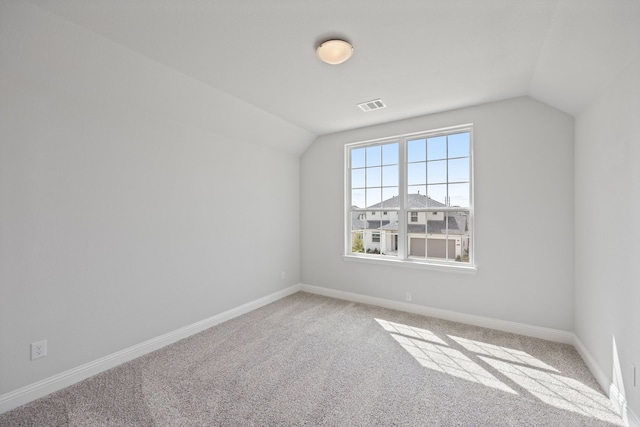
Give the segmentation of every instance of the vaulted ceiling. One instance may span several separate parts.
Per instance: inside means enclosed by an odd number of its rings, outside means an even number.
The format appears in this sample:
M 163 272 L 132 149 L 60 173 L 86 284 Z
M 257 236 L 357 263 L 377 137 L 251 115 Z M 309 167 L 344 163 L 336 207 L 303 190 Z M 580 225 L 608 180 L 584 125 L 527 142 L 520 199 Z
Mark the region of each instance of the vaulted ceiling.
M 28 0 L 34 4 L 140 54 L 318 135 L 518 96 L 528 95 L 575 116 L 640 52 L 640 0 L 303 0 Z M 355 47 L 353 58 L 335 67 L 321 62 L 315 55 L 316 44 L 332 35 L 347 38 Z M 364 113 L 355 104 L 381 97 L 388 108 Z

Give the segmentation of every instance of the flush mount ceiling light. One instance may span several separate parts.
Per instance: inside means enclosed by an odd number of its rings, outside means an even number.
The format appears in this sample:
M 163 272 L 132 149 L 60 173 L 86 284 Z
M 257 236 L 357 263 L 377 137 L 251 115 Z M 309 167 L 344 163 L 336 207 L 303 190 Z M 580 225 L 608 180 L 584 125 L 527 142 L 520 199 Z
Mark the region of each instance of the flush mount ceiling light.
M 352 56 L 353 50 L 353 46 L 349 43 L 343 40 L 337 39 L 332 39 L 324 42 L 317 47 L 317 56 L 323 61 L 329 64 L 336 65 L 344 62 Z

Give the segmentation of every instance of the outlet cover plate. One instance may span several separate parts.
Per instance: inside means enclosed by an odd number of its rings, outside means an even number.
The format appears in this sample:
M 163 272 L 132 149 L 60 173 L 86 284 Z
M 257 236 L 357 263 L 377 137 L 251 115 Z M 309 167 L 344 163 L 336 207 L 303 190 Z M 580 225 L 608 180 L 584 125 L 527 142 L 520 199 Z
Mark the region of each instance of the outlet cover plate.
M 44 357 L 47 355 L 47 340 L 43 340 L 41 341 L 32 343 L 31 346 L 31 360 L 34 360 L 39 358 Z

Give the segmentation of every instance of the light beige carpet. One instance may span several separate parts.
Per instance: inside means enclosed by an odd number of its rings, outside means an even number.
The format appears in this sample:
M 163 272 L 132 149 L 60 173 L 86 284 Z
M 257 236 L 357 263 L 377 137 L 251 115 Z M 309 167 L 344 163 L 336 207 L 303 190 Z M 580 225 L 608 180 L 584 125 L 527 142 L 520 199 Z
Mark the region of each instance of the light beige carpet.
M 575 349 L 570 346 L 371 306 L 347 302 L 301 292 L 103 373 L 0 416 L 1 426 L 458 426 L 596 426 L 623 425 Z

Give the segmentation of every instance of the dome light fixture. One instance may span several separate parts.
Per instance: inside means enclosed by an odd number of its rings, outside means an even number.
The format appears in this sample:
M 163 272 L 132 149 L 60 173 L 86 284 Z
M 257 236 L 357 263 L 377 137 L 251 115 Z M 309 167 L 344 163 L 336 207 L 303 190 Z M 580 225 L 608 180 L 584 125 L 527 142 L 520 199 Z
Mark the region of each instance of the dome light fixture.
M 340 64 L 348 60 L 353 55 L 353 46 L 349 43 L 343 40 L 337 39 L 331 39 L 320 44 L 317 49 L 317 54 L 320 59 L 325 62 L 332 65 Z

